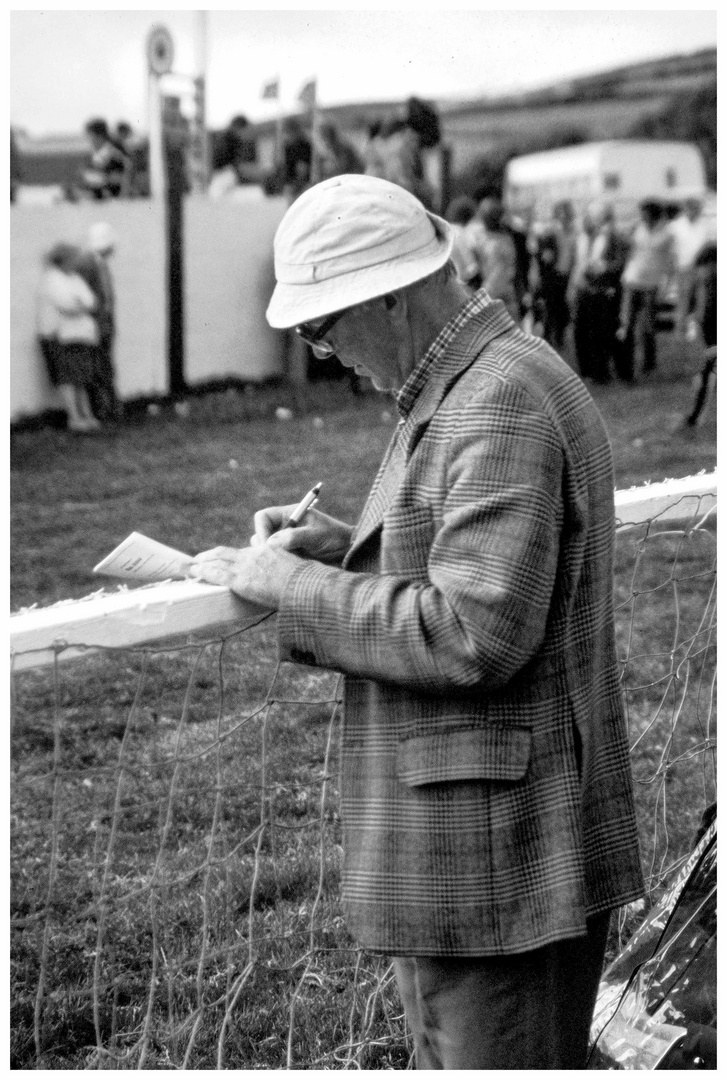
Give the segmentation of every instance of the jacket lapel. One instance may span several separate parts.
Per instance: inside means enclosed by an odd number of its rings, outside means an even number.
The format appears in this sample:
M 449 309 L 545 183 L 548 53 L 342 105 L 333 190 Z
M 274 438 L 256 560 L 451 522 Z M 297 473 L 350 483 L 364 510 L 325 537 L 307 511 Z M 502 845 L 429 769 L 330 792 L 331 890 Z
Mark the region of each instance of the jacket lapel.
M 361 547 L 382 524 L 384 513 L 394 500 L 409 458 L 431 418 L 452 386 L 473 363 L 491 340 L 514 326 L 501 302 L 495 301 L 481 314 L 471 319 L 435 361 L 428 378 L 408 414 L 397 426 L 383 460 L 360 518 L 354 530 L 351 544 L 343 565 L 347 565 L 353 553 Z

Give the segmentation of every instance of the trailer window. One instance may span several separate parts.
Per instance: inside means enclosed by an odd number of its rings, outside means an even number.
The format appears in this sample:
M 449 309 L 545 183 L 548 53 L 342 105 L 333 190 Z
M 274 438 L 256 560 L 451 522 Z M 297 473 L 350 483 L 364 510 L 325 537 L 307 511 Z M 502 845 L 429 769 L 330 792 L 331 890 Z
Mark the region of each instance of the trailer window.
M 667 188 L 672 188 L 677 186 L 678 179 L 676 169 L 672 167 L 666 168 L 665 177 L 665 183 Z
M 619 173 L 612 172 L 604 174 L 604 188 L 607 190 L 617 190 L 621 185 L 621 177 Z

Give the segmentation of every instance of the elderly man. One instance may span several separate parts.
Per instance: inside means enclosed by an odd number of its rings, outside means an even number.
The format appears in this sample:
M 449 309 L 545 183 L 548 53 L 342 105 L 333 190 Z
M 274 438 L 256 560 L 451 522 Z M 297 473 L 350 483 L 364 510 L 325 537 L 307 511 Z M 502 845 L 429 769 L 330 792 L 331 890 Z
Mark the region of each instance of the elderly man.
M 642 894 L 628 754 L 614 645 L 612 602 L 613 477 L 608 439 L 598 412 L 580 380 L 543 341 L 525 334 L 484 290 L 472 295 L 452 272 L 452 229 L 404 190 L 376 177 L 342 175 L 312 187 L 290 207 L 275 236 L 276 287 L 267 312 L 271 326 L 294 328 L 321 355 L 332 355 L 396 396 L 400 420 L 358 524 L 351 526 L 311 509 L 296 528 L 287 527 L 291 506 L 258 511 L 250 548 L 218 548 L 197 556 L 192 573 L 278 611 L 277 636 L 283 658 L 345 673 L 341 792 L 344 839 L 343 903 L 350 928 L 363 947 L 392 955 L 419 1068 L 577 1068 L 585 1064 L 589 1025 L 603 958 L 610 910 Z

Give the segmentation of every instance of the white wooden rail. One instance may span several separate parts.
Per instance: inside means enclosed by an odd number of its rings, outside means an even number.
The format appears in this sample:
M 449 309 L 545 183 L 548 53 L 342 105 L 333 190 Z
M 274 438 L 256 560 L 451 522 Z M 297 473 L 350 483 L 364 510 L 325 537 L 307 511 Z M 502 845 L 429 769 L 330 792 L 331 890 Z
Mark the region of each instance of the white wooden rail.
M 717 499 L 717 471 L 679 479 L 671 479 L 615 492 L 615 515 L 617 531 L 634 527 L 649 520 L 659 529 L 680 525 L 694 521 L 695 525 L 704 518 L 715 514 Z
M 75 658 L 103 648 L 121 649 L 161 642 L 190 642 L 208 639 L 216 632 L 242 629 L 257 622 L 266 613 L 260 607 L 239 599 L 226 588 L 193 581 L 177 581 L 63 602 L 47 608 L 26 610 L 10 616 L 12 671 L 19 671 Z M 716 472 L 619 491 L 615 493 L 615 519 L 617 532 L 648 522 L 660 529 L 699 523 L 716 512 L 717 476 Z
M 265 614 L 264 609 L 238 598 L 227 588 L 190 580 L 169 582 L 66 602 L 39 609 L 31 609 L 11 615 L 11 652 L 12 670 L 17 671 L 53 663 L 56 655 L 60 661 L 70 660 L 102 648 L 122 649 L 158 642 L 190 642 L 208 639 L 214 632 L 244 628 L 258 622 Z

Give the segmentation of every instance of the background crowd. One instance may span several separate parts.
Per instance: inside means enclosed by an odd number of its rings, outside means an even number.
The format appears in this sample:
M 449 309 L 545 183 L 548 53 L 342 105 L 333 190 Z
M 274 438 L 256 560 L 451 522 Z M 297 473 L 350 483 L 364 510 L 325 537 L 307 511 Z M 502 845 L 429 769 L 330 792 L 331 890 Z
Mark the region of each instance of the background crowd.
M 503 300 L 511 316 L 545 338 L 553 347 L 569 355 L 583 378 L 602 384 L 617 378 L 629 383 L 656 370 L 656 333 L 665 319 L 682 338 L 704 337 L 706 350 L 716 351 L 716 252 L 698 198 L 672 204 L 647 200 L 640 205 L 638 223 L 619 223 L 610 204 L 591 205 L 578 211 L 569 201 L 556 202 L 548 220 L 507 213 L 498 190 L 479 200 L 464 194 L 453 199 L 444 213 L 458 234 L 454 258 L 460 278 L 474 289 L 483 287 L 491 297 Z M 438 113 L 429 103 L 412 96 L 398 114 L 372 123 L 361 153 L 330 121 L 308 127 L 296 116 L 285 121 L 279 170 L 264 180 L 269 191 L 284 192 L 291 201 L 313 183 L 338 174 L 359 172 L 393 181 L 416 195 L 428 209 L 437 210 L 437 194 L 425 168 L 425 153 L 441 143 Z M 245 117 L 237 117 L 230 126 L 227 147 L 238 183 L 260 177 L 255 165 L 255 149 Z M 309 353 L 306 361 L 309 374 L 324 366 Z M 291 340 L 291 349 L 303 347 Z
M 507 213 L 498 197 L 487 197 L 478 203 L 466 195 L 452 200 L 445 214 L 456 230 L 455 260 L 460 277 L 474 289 L 484 287 L 491 297 L 503 300 L 512 317 L 543 337 L 557 350 L 571 353 L 582 378 L 603 384 L 617 378 L 629 383 L 656 370 L 656 335 L 662 319 L 669 319 L 676 334 L 689 340 L 701 335 L 707 351 L 716 346 L 716 244 L 709 240 L 700 200 L 689 198 L 679 205 L 646 200 L 639 205 L 639 222 L 629 227 L 618 224 L 613 208 L 607 204 L 587 206 L 579 215 L 569 201 L 556 202 L 548 221 L 535 221 Z
M 459 194 L 443 211 L 457 233 L 454 259 L 460 280 L 502 301 L 515 321 L 543 337 L 570 360 L 584 379 L 603 384 L 616 379 L 629 383 L 657 370 L 656 332 L 667 323 L 683 339 L 702 339 L 705 350 L 705 380 L 716 366 L 716 253 L 698 198 L 675 203 L 643 201 L 636 224 L 619 222 L 611 205 L 574 206 L 570 201 L 557 201 L 547 219 L 508 212 L 497 189 L 480 198 Z M 399 110 L 370 124 L 364 144 L 357 146 L 331 121 L 304 114 L 283 120 L 274 169 L 260 167 L 254 130 L 244 115 L 238 115 L 212 140 L 210 197 L 219 197 L 244 184 L 259 184 L 267 194 L 283 194 L 290 203 L 316 182 L 343 173 L 363 173 L 392 181 L 414 193 L 428 209 L 441 212 L 440 195 L 427 173 L 426 154 L 441 143 L 440 121 L 434 106 L 413 96 Z M 119 414 L 113 386 L 113 292 L 107 265 L 113 242 L 100 252 L 97 237 L 84 248 L 61 243 L 48 253 L 40 299 L 39 334 L 51 381 L 61 387 L 71 430 L 95 430 L 100 422 Z M 88 161 L 78 175 L 75 196 L 99 200 L 148 195 L 148 145 L 122 120 L 112 129 L 103 118 L 93 118 L 84 127 L 91 146 Z M 320 361 L 296 335 L 288 335 L 286 368 L 303 378 L 341 376 L 335 360 Z M 73 294 L 74 314 L 61 304 L 61 285 Z M 106 267 L 99 285 L 98 260 Z M 347 374 L 356 390 L 358 378 Z

